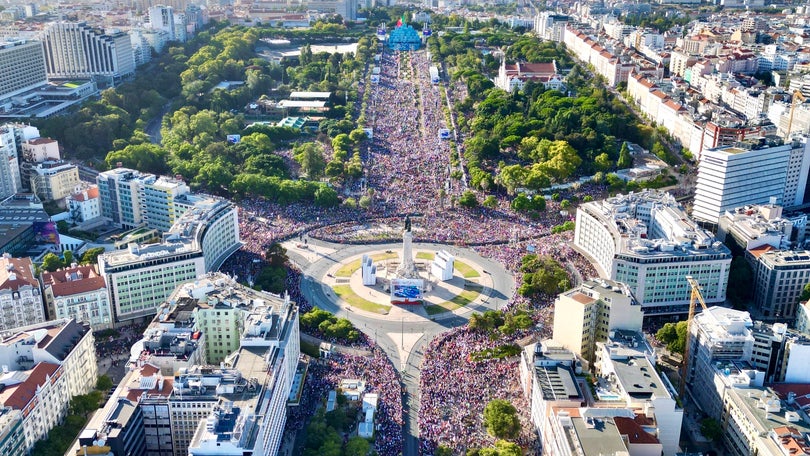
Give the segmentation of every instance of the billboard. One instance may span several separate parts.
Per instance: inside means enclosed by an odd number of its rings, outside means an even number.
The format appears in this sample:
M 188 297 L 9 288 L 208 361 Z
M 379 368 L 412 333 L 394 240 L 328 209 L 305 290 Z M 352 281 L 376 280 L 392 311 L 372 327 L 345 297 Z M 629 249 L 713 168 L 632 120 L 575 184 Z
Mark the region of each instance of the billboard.
M 423 298 L 422 294 L 424 287 L 424 281 L 421 279 L 391 279 L 391 304 L 403 304 L 407 305 L 416 304 L 421 304 Z
M 36 244 L 47 244 L 60 245 L 59 234 L 57 230 L 56 223 L 51 221 L 46 222 L 33 222 L 32 228 L 34 233 Z
M 241 135 L 233 134 L 231 135 L 227 135 L 226 138 L 228 143 L 231 144 L 235 144 L 239 143 L 241 139 Z

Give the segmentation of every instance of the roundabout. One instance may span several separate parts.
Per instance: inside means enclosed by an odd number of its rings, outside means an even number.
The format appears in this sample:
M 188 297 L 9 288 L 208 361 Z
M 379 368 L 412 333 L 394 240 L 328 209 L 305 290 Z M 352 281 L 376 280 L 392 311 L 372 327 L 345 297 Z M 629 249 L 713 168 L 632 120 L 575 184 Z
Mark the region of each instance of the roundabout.
M 389 270 L 398 268 L 404 243 L 355 245 L 326 242 L 305 237 L 283 243 L 289 259 L 298 265 L 302 272 L 300 291 L 310 303 L 341 318 L 346 318 L 384 351 L 401 375 L 405 413 L 403 454 L 417 454 L 419 445 L 418 414 L 420 407 L 420 370 L 426 345 L 440 334 L 465 324 L 473 314 L 503 308 L 514 294 L 515 282 L 513 275 L 496 261 L 483 257 L 471 249 L 432 243 L 412 243 L 414 267 L 420 276 L 426 272 L 423 263 L 430 263 L 438 252 L 445 250 L 455 258 L 452 279 L 445 281 L 431 279 L 427 273 L 423 304 L 391 305 L 391 296 L 380 283 L 370 286 L 363 285 L 360 268 L 363 255 L 369 255 L 383 280 Z

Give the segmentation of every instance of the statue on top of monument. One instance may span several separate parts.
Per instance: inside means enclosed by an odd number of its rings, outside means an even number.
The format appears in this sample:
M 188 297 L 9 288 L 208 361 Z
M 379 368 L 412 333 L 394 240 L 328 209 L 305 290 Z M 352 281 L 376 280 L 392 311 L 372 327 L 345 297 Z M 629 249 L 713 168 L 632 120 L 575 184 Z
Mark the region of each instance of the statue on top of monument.
M 408 214 L 406 217 L 404 223 L 404 231 L 407 232 L 411 232 L 411 221 Z

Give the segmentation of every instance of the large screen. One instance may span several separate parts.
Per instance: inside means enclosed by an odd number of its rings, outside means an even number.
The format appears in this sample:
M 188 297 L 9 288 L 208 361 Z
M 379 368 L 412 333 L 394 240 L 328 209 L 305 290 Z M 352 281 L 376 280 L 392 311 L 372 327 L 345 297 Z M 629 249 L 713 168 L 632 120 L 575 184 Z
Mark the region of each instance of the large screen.
M 419 279 L 393 279 L 391 282 L 391 304 L 421 304 L 422 300 L 423 280 Z

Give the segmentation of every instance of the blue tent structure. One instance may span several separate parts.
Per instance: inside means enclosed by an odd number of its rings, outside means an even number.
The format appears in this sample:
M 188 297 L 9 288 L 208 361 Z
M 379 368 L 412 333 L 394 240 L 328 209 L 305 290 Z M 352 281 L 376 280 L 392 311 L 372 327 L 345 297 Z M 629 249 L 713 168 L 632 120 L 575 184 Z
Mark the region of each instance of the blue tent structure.
M 396 28 L 390 32 L 388 42 L 389 47 L 394 50 L 416 50 L 420 48 L 421 44 L 421 37 L 419 32 L 409 25 L 403 25 Z

